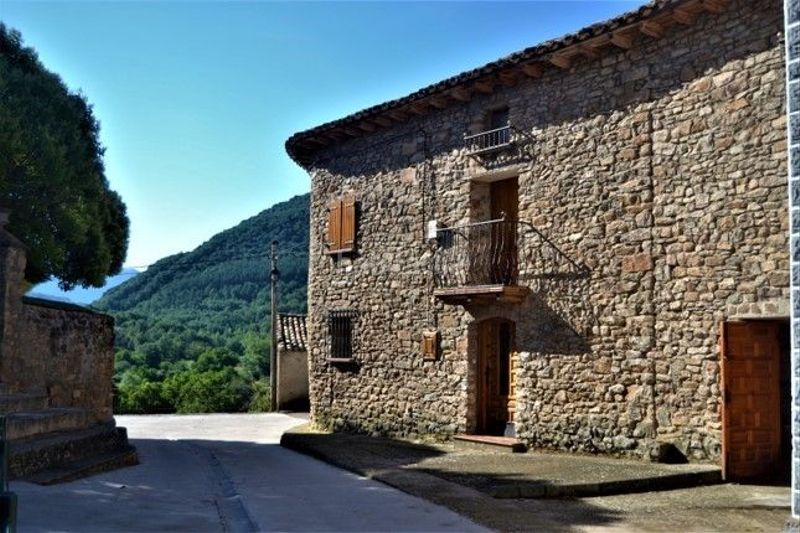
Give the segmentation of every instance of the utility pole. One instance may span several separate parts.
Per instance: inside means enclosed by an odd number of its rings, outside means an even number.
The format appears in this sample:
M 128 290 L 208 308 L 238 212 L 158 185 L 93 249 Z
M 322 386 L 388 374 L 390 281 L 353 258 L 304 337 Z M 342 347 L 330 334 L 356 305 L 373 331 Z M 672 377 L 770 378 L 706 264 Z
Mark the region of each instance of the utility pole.
M 278 335 L 277 334 L 277 284 L 279 276 L 279 272 L 277 266 L 277 252 L 278 240 L 273 240 L 271 248 L 271 269 L 270 273 L 271 285 L 271 339 L 270 362 L 270 379 L 271 411 L 277 411 L 277 375 L 278 371 L 277 342 Z

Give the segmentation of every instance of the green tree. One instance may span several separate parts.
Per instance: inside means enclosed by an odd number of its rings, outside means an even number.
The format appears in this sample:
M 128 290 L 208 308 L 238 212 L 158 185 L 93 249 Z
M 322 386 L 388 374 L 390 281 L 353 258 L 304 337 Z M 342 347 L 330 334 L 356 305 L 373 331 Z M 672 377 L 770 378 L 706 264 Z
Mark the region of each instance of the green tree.
M 125 206 L 118 194 L 110 190 L 103 163 L 104 149 L 99 142 L 99 124 L 84 96 L 71 91 L 58 76 L 45 68 L 31 48 L 23 46 L 20 34 L 0 23 L 0 206 L 12 209 L 9 230 L 30 247 L 25 278 L 33 284 L 55 276 L 66 290 L 75 286 L 102 286 L 107 275 L 119 273 L 128 247 L 129 224 Z

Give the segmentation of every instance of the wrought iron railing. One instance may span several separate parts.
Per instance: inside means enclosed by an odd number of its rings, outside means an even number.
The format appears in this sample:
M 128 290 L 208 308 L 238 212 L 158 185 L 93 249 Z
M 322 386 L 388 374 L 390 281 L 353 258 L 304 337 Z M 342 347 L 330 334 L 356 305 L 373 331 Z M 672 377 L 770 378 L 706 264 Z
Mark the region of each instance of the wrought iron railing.
M 512 129 L 510 125 L 506 125 L 501 127 L 485 131 L 470 135 L 465 135 L 464 140 L 467 151 L 470 155 L 492 152 L 509 146 L 513 143 L 512 134 Z
M 446 288 L 497 285 L 511 286 L 528 284 L 537 278 L 575 276 L 587 273 L 587 269 L 572 260 L 534 226 L 526 222 L 498 219 L 437 230 L 437 246 L 433 260 L 434 282 L 436 288 Z

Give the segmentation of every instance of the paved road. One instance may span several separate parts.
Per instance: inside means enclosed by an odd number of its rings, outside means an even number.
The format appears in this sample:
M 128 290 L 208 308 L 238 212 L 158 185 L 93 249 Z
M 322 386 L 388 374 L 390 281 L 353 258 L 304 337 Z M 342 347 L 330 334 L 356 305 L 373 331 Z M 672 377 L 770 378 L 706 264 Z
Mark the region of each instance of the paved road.
M 374 481 L 368 480 L 282 448 L 278 444 L 281 433 L 304 420 L 281 414 L 242 415 L 222 415 L 118 416 L 118 424 L 127 427 L 131 438 L 138 449 L 142 464 L 70 483 L 47 487 L 14 481 L 11 487 L 19 496 L 19 527 L 20 531 L 299 531 L 484 531 L 480 527 L 457 514 Z

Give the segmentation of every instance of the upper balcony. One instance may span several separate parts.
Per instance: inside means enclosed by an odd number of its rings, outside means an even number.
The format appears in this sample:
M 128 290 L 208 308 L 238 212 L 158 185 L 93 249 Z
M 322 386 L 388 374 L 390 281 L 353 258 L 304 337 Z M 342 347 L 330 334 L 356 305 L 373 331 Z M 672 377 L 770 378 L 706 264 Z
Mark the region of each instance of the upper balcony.
M 468 155 L 473 156 L 478 156 L 491 154 L 511 147 L 514 143 L 511 126 L 507 123 L 506 125 L 470 135 L 465 134 L 464 140 Z
M 433 258 L 434 295 L 447 303 L 459 304 L 474 303 L 521 303 L 530 291 L 531 285 L 536 279 L 586 275 L 587 269 L 573 261 L 535 227 L 527 222 L 498 219 L 439 229 L 437 233 L 437 247 Z

